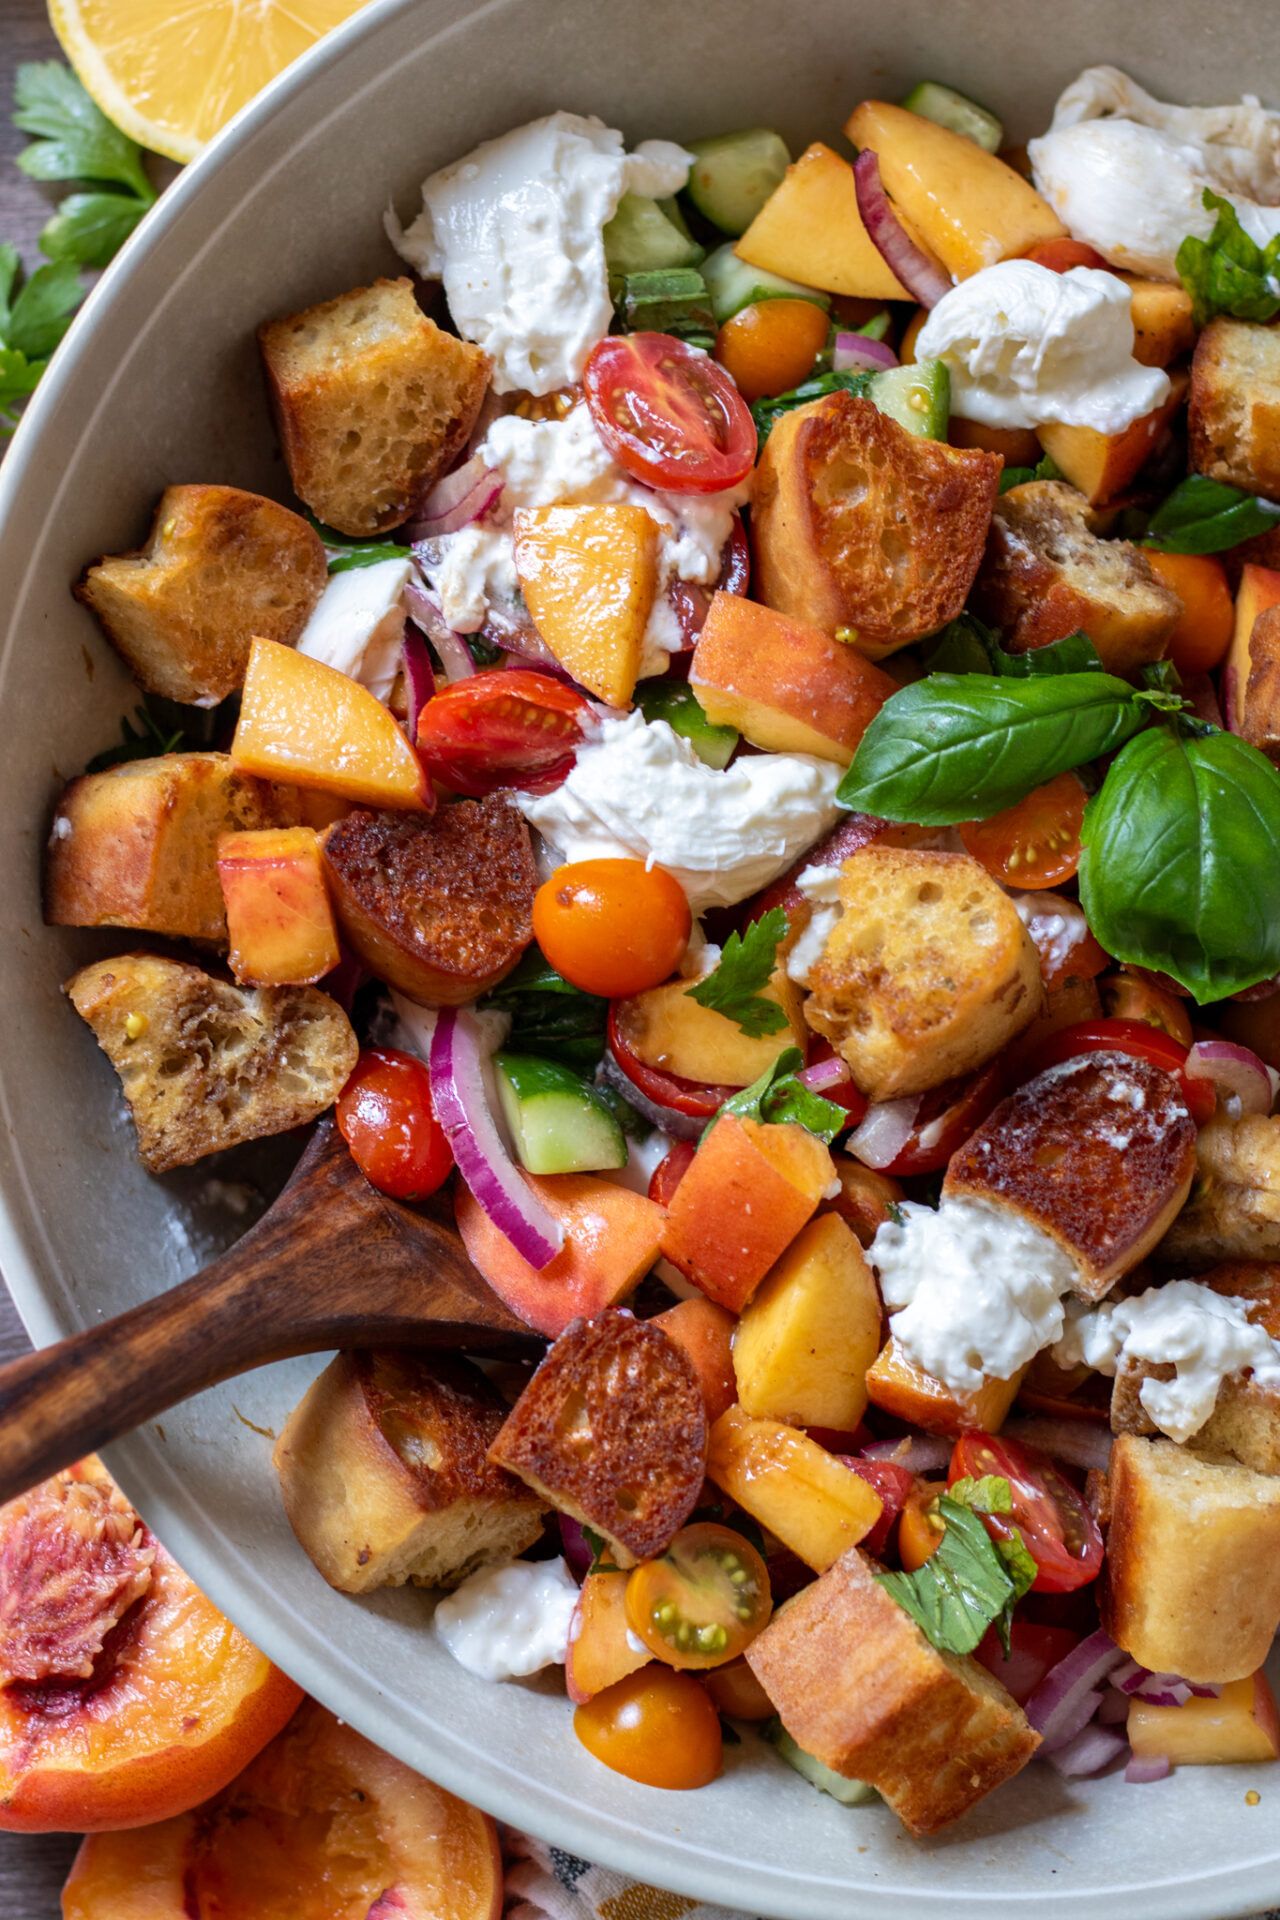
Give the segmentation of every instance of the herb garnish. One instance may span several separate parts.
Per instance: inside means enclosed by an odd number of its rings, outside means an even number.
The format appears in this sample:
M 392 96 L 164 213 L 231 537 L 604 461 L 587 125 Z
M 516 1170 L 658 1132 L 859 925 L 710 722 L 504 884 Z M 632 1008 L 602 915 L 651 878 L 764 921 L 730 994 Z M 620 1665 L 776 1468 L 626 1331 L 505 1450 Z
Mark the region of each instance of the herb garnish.
M 780 1003 L 761 997 L 761 990 L 769 983 L 776 966 L 777 947 L 788 931 L 787 913 L 780 907 L 774 907 L 752 923 L 741 937 L 736 931 L 729 935 L 715 969 L 686 991 L 686 996 L 734 1021 L 746 1036 L 753 1039 L 770 1036 L 783 1030 L 789 1022 Z
M 1193 318 L 1196 329 L 1201 331 L 1212 317 L 1221 314 L 1257 322 L 1270 321 L 1280 310 L 1280 234 L 1272 238 L 1263 250 L 1244 230 L 1232 203 L 1206 187 L 1201 198 L 1204 208 L 1217 214 L 1214 229 L 1207 240 L 1188 235 L 1180 244 L 1175 259 L 1176 270 L 1193 303 Z
M 1159 551 L 1189 554 L 1208 554 L 1226 550 L 1249 538 L 1274 529 L 1280 520 L 1280 505 L 1194 473 L 1176 487 L 1151 517 L 1144 542 Z
M 804 1063 L 800 1048 L 792 1047 L 784 1050 L 758 1080 L 726 1102 L 704 1130 L 703 1140 L 723 1115 L 732 1114 L 759 1122 L 779 1124 L 794 1120 L 829 1145 L 850 1122 L 850 1115 L 844 1108 L 809 1091 L 795 1076 Z
M 1005 1561 L 977 1512 L 949 1492 L 940 1495 L 936 1506 L 945 1529 L 935 1551 L 916 1572 L 882 1572 L 874 1578 L 913 1619 L 936 1648 L 959 1655 L 971 1653 L 994 1623 L 1008 1652 L 1008 1626 L 1014 1605 L 1031 1583 L 1024 1566 L 1017 1568 Z M 1032 1579 L 1036 1568 L 1027 1553 Z

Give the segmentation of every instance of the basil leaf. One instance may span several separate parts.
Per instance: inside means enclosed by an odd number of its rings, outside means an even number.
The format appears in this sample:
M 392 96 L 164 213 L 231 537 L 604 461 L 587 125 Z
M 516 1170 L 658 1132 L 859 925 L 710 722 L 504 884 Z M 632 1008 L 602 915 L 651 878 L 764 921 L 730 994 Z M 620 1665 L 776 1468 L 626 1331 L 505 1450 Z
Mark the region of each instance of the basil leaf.
M 1081 903 L 1093 933 L 1116 959 L 1169 973 L 1201 1003 L 1228 997 L 1280 971 L 1280 775 L 1263 754 L 1231 734 L 1216 730 L 1198 738 L 1182 723 L 1153 729 L 1126 744 L 1085 811 L 1079 877 Z
M 995 1475 L 986 1475 L 979 1478 L 964 1476 L 947 1487 L 949 1497 L 976 1512 L 1003 1515 L 1012 1514 L 1012 1492 L 1007 1478 Z
M 1280 505 L 1195 473 L 1179 484 L 1151 517 L 1145 543 L 1159 551 L 1193 554 L 1217 553 L 1274 528 L 1280 515 Z
M 1214 229 L 1207 240 L 1190 235 L 1181 242 L 1174 260 L 1178 275 L 1193 302 L 1193 322 L 1199 331 L 1218 313 L 1258 322 L 1270 321 L 1280 309 L 1280 295 L 1277 291 L 1277 267 L 1280 262 L 1280 235 L 1271 239 L 1264 250 L 1243 230 L 1233 204 L 1206 187 L 1201 198 L 1204 208 L 1217 214 Z
M 990 674 L 993 670 L 992 649 L 997 646 L 996 635 L 975 615 L 965 610 L 935 636 L 931 649 L 924 659 L 925 672 Z
M 726 942 L 716 969 L 685 992 L 700 1005 L 733 1020 L 748 1038 L 766 1037 L 782 1031 L 788 1024 L 787 1016 L 779 1002 L 761 997 L 761 991 L 769 982 L 776 966 L 777 948 L 787 931 L 787 916 L 781 906 L 768 911 L 748 927 L 744 936 L 732 931 Z
M 782 414 L 837 391 L 847 391 L 857 395 L 865 395 L 874 376 L 866 371 L 852 372 L 826 372 L 810 378 L 796 388 L 775 396 L 764 397 L 752 403 L 750 411 L 757 429 L 759 449 L 763 447 L 776 420 Z
M 369 543 L 347 547 L 337 553 L 329 555 L 328 572 L 331 576 L 345 571 L 369 567 L 387 560 L 405 561 L 409 558 L 407 547 L 390 543 Z
M 764 1123 L 777 1124 L 795 1121 L 829 1145 L 850 1122 L 850 1116 L 844 1108 L 809 1091 L 795 1076 L 804 1065 L 800 1048 L 792 1047 L 784 1050 L 759 1079 L 726 1102 L 708 1124 L 702 1135 L 703 1141 L 722 1116 L 730 1114 Z
M 1101 670 L 1102 664 L 1093 643 L 1082 629 L 1049 644 L 1020 654 L 1009 654 L 1000 646 L 998 635 L 973 614 L 966 610 L 941 631 L 925 663 L 927 672 L 975 672 L 1019 679 Z
M 1064 477 L 1061 469 L 1051 455 L 1045 453 L 1035 466 L 1025 466 L 1005 467 L 1000 474 L 998 493 L 1002 495 L 1014 487 L 1036 480 L 1058 479 Z
M 936 674 L 891 696 L 871 723 L 838 790 L 837 801 L 845 808 L 921 825 L 951 825 L 1000 812 L 1058 774 L 1116 749 L 1147 723 L 1146 698 L 1120 679 L 1092 670 L 1016 679 L 1003 676 Z
M 938 1508 L 946 1529 L 932 1556 L 915 1573 L 889 1572 L 874 1575 L 878 1583 L 908 1612 L 936 1648 L 960 1655 L 973 1652 L 991 1625 L 1003 1618 L 1017 1597 L 1015 1585 L 978 1515 L 945 1494 L 939 1497 Z
M 507 1042 L 512 1051 L 528 1052 L 561 1062 L 589 1078 L 604 1054 L 609 1001 L 576 988 L 552 969 L 535 945 L 528 949 L 519 964 L 484 1001 L 484 1006 L 508 1013 L 512 1022 Z

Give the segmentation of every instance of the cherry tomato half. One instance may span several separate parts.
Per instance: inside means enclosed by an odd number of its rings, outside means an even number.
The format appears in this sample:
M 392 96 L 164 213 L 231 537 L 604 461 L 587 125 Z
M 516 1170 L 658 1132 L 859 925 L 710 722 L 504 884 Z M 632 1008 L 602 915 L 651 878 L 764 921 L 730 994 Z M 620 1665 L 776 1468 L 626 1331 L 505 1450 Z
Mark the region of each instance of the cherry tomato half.
M 1080 859 L 1080 831 L 1088 795 L 1076 775 L 1068 771 L 1030 793 L 1022 801 L 984 820 L 963 824 L 959 830 L 965 848 L 1000 883 L 1032 890 L 1051 887 L 1075 875 Z
M 550 965 L 572 984 L 587 992 L 611 998 L 630 996 L 662 983 L 675 970 L 686 948 L 692 925 L 689 903 L 679 883 L 664 870 L 634 859 L 597 859 L 562 866 L 538 889 L 533 906 L 533 934 Z
M 907 1467 L 888 1460 L 872 1460 L 841 1454 L 843 1463 L 871 1485 L 881 1499 L 882 1507 L 880 1518 L 860 1543 L 862 1549 L 878 1559 L 883 1555 L 895 1522 L 915 1489 L 917 1477 Z
M 711 493 L 737 485 L 754 466 L 757 434 L 748 408 L 727 373 L 709 357 L 667 334 L 643 332 L 604 338 L 592 349 L 584 371 L 584 390 L 596 429 L 614 459 L 634 478 L 655 489 L 679 493 Z
M 1077 267 L 1109 270 L 1107 260 L 1089 244 L 1065 236 L 1036 243 L 1023 257 L 1054 272 L 1063 273 Z
M 493 669 L 444 688 L 424 705 L 418 722 L 417 747 L 430 773 L 461 794 L 482 797 L 501 787 L 517 786 L 532 792 L 548 792 L 566 777 L 592 711 L 585 698 L 550 675 L 530 670 Z
M 937 1171 L 945 1166 L 955 1151 L 977 1130 L 999 1101 L 1003 1092 L 1003 1075 L 1000 1060 L 994 1060 L 974 1074 L 947 1081 L 922 1096 L 912 1131 L 896 1157 L 883 1171 L 893 1179 Z
M 1175 591 L 1182 603 L 1182 613 L 1166 648 L 1167 655 L 1181 675 L 1212 671 L 1222 662 L 1230 645 L 1234 628 L 1235 612 L 1225 566 L 1217 556 L 1169 553 L 1143 548 L 1145 557 L 1158 578 Z
M 696 1149 L 691 1141 L 677 1139 L 651 1176 L 648 1188 L 648 1198 L 665 1208 L 669 1207 L 677 1189 L 694 1158 Z
M 786 392 L 804 381 L 826 341 L 830 322 L 824 309 L 806 299 L 779 298 L 753 302 L 729 318 L 717 333 L 715 357 L 733 379 L 740 393 L 748 402 Z
M 945 1531 L 945 1525 L 937 1509 L 937 1502 L 942 1489 L 939 1482 L 918 1479 L 902 1505 L 899 1521 L 898 1546 L 902 1567 L 907 1571 L 916 1571 L 936 1551 Z
M 719 1717 L 707 1692 L 692 1675 L 657 1665 L 647 1666 L 598 1693 L 574 1711 L 574 1730 L 580 1741 L 596 1759 L 620 1774 L 655 1788 L 685 1790 L 707 1785 L 721 1771 L 722 1739 Z
M 1104 1013 L 1110 1018 L 1123 1018 L 1147 1024 L 1167 1034 L 1184 1049 L 1189 1049 L 1193 1040 L 1191 1021 L 1182 1000 L 1140 977 L 1128 972 L 1117 971 L 1103 976 L 1097 983 Z
M 975 1656 L 1005 1687 L 1019 1705 L 1024 1705 L 1048 1674 L 1078 1643 L 1080 1636 L 1068 1628 L 1015 1619 L 1010 1626 L 1010 1653 L 1006 1657 L 995 1627 L 991 1627 L 975 1651 Z
M 1012 1516 L 982 1515 L 988 1533 L 997 1540 L 1019 1534 L 1039 1569 L 1032 1590 L 1054 1593 L 1071 1592 L 1096 1578 L 1103 1561 L 1103 1538 L 1091 1511 L 1049 1457 L 1035 1449 L 980 1433 L 969 1433 L 956 1443 L 949 1470 L 948 1484 L 965 1477 L 999 1476 L 1009 1482 L 1012 1496 Z
M 336 1124 L 363 1175 L 381 1192 L 402 1200 L 422 1200 L 438 1190 L 454 1164 L 450 1144 L 434 1113 L 428 1069 L 418 1058 L 394 1049 L 363 1050 L 336 1104 Z
M 666 591 L 681 628 L 682 646 L 671 655 L 673 671 L 682 657 L 694 648 L 709 611 L 712 594 L 717 590 L 739 596 L 747 594 L 750 576 L 750 548 L 740 514 L 734 514 L 730 536 L 723 549 L 721 573 L 714 587 L 706 587 L 697 582 L 674 578 Z
M 1216 1109 L 1216 1094 L 1211 1080 L 1188 1077 L 1182 1070 L 1188 1050 L 1170 1035 L 1144 1021 L 1121 1017 L 1085 1021 L 1052 1032 L 1032 1051 L 1023 1067 L 1023 1078 L 1029 1080 L 1050 1067 L 1094 1051 L 1114 1051 L 1144 1059 L 1170 1073 L 1178 1083 L 1184 1101 L 1197 1127 L 1207 1124 Z
M 1037 891 L 1024 924 L 1038 952 L 1042 981 L 1047 992 L 1052 992 L 1072 979 L 1084 981 L 1094 977 L 1111 964 L 1110 958 L 1089 929 L 1084 915 L 1077 902 L 1061 894 Z
M 628 1626 L 658 1659 L 677 1669 L 707 1669 L 737 1658 L 766 1625 L 772 1609 L 769 1575 L 763 1559 L 742 1535 L 715 1522 L 697 1522 L 678 1531 L 663 1554 L 634 1568 L 625 1591 Z
M 618 1066 L 649 1101 L 692 1119 L 708 1120 L 740 1089 L 689 1081 L 649 1066 L 637 1056 L 627 1040 L 624 1017 L 624 1003 L 616 1000 L 610 1009 L 607 1030 L 609 1050 Z

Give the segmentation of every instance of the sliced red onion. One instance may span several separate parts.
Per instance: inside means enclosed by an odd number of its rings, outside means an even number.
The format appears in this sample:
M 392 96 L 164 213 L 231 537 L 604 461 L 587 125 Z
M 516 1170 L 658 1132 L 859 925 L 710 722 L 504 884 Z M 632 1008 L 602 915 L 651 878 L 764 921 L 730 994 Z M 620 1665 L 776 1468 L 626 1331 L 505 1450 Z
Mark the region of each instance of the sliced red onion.
M 478 1018 L 467 1009 L 440 1009 L 430 1047 L 429 1069 L 436 1114 L 449 1139 L 459 1172 L 480 1207 L 523 1259 L 537 1270 L 545 1268 L 564 1245 L 564 1230 L 531 1191 L 510 1159 L 493 1116 L 493 1103 L 487 1083 L 491 1051 Z
M 1267 1067 L 1258 1055 L 1246 1047 L 1224 1040 L 1196 1042 L 1189 1051 L 1183 1070 L 1190 1078 L 1206 1078 L 1213 1082 L 1220 1102 L 1232 1120 L 1248 1115 L 1264 1115 L 1270 1112 L 1273 1100 L 1272 1083 Z
M 856 332 L 842 332 L 837 334 L 832 353 L 832 368 L 834 372 L 857 371 L 879 371 L 899 365 L 896 354 L 886 342 L 875 340 Z
M 583 1524 L 561 1512 L 558 1519 L 565 1559 L 572 1573 L 580 1580 L 585 1577 L 594 1559 L 594 1555 L 586 1539 Z
M 1126 1736 L 1114 1728 L 1089 1723 L 1072 1738 L 1044 1755 L 1060 1774 L 1068 1778 L 1088 1777 L 1097 1774 L 1129 1748 Z
M 1127 1783 L 1140 1784 L 1151 1783 L 1168 1777 L 1172 1771 L 1172 1763 L 1167 1755 L 1138 1757 L 1131 1757 L 1125 1770 L 1124 1777 Z
M 402 647 L 402 660 L 408 704 L 407 731 L 410 742 L 416 741 L 420 713 L 435 693 L 435 679 L 426 643 L 420 631 L 411 623 L 407 622 Z
M 847 1084 L 851 1079 L 850 1069 L 845 1061 L 836 1056 L 801 1070 L 795 1078 L 811 1092 L 822 1094 L 835 1087 Z
M 855 161 L 854 172 L 859 211 L 869 236 L 891 270 L 906 289 L 923 306 L 931 309 L 953 287 L 949 277 L 917 246 L 904 229 L 893 209 L 881 179 L 878 157 L 874 150 L 864 149 Z
M 1045 1752 L 1051 1752 L 1081 1731 L 1101 1704 L 1101 1693 L 1097 1691 L 1113 1670 L 1124 1664 L 1127 1656 L 1101 1628 L 1080 1643 L 1052 1668 L 1026 1703 L 1024 1709 L 1031 1726 L 1041 1734 Z
M 1175 1674 L 1148 1671 L 1133 1659 L 1111 1674 L 1111 1684 L 1126 1696 L 1142 1698 L 1153 1705 L 1165 1707 L 1180 1707 L 1193 1697 L 1220 1698 L 1222 1687 L 1216 1684 L 1190 1682 Z
M 655 1101 L 646 1096 L 624 1071 L 610 1052 L 606 1050 L 600 1069 L 600 1078 L 624 1099 L 649 1122 L 675 1138 L 697 1142 L 705 1130 L 711 1116 L 689 1115 Z
M 404 590 L 404 597 L 410 615 L 423 630 L 437 651 L 447 681 L 452 684 L 461 679 L 473 676 L 477 671 L 474 660 L 462 637 L 447 626 L 440 606 L 415 582 L 410 581 Z
M 903 1150 L 912 1132 L 921 1101 L 920 1094 L 871 1105 L 858 1127 L 848 1138 L 846 1146 L 863 1164 L 876 1171 L 892 1164 Z
M 1113 1725 L 1126 1722 L 1129 1710 L 1129 1701 L 1127 1696 L 1117 1690 L 1113 1674 L 1096 1716 L 1097 1722 L 1101 1725 Z
M 1047 1418 L 1021 1418 L 1006 1421 L 1001 1433 L 1020 1444 L 1032 1446 L 1056 1459 L 1078 1468 L 1105 1471 L 1108 1467 L 1113 1441 L 1111 1431 L 1099 1423 L 1088 1420 L 1063 1420 Z
M 436 484 L 421 503 L 417 515 L 407 528 L 410 540 L 435 537 L 456 532 L 476 521 L 496 503 L 504 488 L 504 478 L 500 469 L 488 467 L 478 452 Z
M 336 965 L 318 984 L 321 990 L 335 1000 L 349 1015 L 357 991 L 364 982 L 372 977 L 361 962 L 339 941 L 340 957 Z
M 940 1436 L 921 1434 L 871 1442 L 861 1450 L 861 1457 L 870 1460 L 888 1461 L 905 1467 L 912 1472 L 923 1475 L 946 1470 L 949 1466 L 954 1448 L 952 1442 Z

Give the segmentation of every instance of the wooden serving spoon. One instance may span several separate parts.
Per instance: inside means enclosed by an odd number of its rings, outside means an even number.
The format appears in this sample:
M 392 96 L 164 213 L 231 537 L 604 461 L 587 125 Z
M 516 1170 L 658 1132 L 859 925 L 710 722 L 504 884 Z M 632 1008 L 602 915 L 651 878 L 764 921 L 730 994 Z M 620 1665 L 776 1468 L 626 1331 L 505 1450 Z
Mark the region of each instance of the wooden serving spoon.
M 361 1175 L 330 1118 L 321 1121 L 292 1178 L 260 1220 L 224 1255 L 179 1285 L 113 1319 L 0 1368 L 0 1502 L 7 1501 L 61 1468 L 143 1424 L 182 1399 L 261 1364 L 328 1348 L 385 1345 L 456 1348 L 507 1358 L 539 1358 L 547 1344 L 500 1301 L 466 1257 L 445 1193 L 418 1207 L 379 1194 Z

